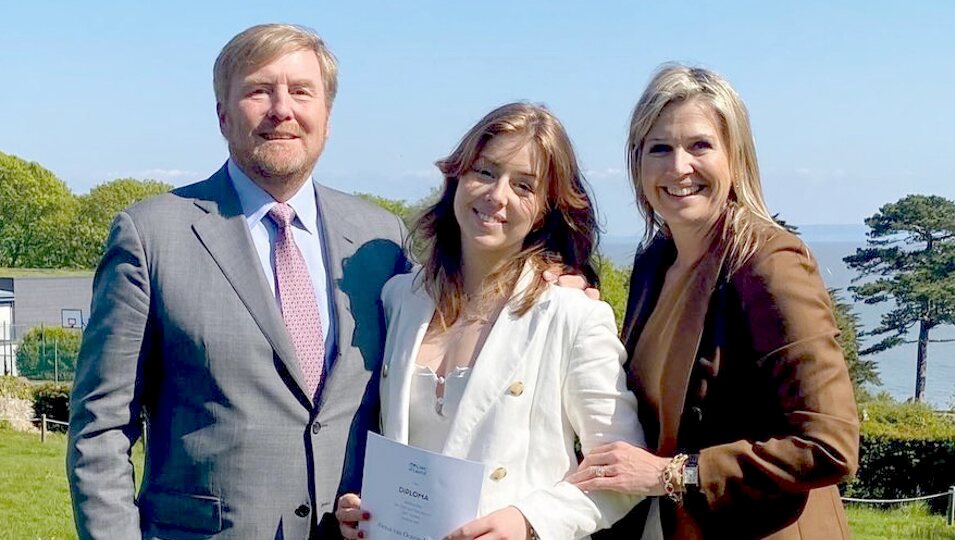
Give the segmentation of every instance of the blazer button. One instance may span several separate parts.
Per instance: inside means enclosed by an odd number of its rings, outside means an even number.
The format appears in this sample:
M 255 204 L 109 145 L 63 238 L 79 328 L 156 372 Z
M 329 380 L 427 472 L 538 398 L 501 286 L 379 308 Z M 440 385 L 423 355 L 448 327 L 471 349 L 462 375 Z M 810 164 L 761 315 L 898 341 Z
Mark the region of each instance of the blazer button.
M 301 518 L 304 518 L 308 516 L 310 512 L 310 508 L 307 504 L 303 504 L 299 506 L 294 510 L 295 515 Z
M 519 381 L 512 383 L 509 387 L 509 393 L 513 396 L 519 396 L 523 394 L 524 388 L 524 384 Z
M 317 421 L 312 424 L 311 431 L 313 435 L 317 435 L 320 432 L 321 428 L 321 424 Z
M 703 418 L 703 412 L 701 408 L 697 406 L 693 406 L 690 410 L 695 416 L 695 420 L 698 422 L 702 422 Z
M 491 479 L 497 481 L 505 478 L 507 474 L 507 470 L 503 467 L 499 467 L 494 470 L 490 476 Z
M 381 374 L 382 378 L 386 378 L 388 377 L 389 367 L 389 363 L 385 363 L 382 368 L 382 370 Z

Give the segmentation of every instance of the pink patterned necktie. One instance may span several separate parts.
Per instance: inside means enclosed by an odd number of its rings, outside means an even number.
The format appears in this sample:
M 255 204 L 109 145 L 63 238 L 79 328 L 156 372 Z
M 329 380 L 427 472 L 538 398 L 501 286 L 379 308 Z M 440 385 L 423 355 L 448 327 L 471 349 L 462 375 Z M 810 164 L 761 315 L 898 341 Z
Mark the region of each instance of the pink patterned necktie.
M 298 361 L 311 397 L 314 398 L 322 373 L 324 358 L 324 336 L 314 289 L 310 275 L 304 259 L 293 238 L 291 223 L 295 215 L 294 209 L 284 203 L 276 203 L 268 214 L 278 227 L 278 234 L 275 245 L 275 272 L 283 319 L 293 343 Z

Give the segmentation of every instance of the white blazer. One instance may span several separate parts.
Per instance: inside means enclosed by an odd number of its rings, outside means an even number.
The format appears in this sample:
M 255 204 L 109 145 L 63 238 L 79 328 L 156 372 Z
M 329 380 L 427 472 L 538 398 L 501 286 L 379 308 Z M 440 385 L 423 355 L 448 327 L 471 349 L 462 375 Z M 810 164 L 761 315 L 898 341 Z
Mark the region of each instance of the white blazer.
M 605 302 L 592 301 L 580 291 L 550 285 L 530 311 L 517 318 L 507 305 L 493 325 L 472 370 L 442 453 L 486 464 L 479 511 L 481 516 L 510 505 L 518 508 L 543 540 L 581 539 L 623 517 L 642 498 L 610 492 L 585 493 L 561 479 L 577 468 L 573 436 L 578 435 L 584 452 L 607 442 L 622 441 L 645 446 L 633 395 L 626 387 L 622 365 L 626 354 L 618 338 L 612 310 Z M 381 292 L 388 329 L 381 383 L 383 436 L 408 444 L 410 388 L 419 347 L 435 311 L 435 304 L 421 285 L 420 270 L 390 279 Z M 515 289 L 511 306 L 531 281 L 533 274 L 526 268 Z

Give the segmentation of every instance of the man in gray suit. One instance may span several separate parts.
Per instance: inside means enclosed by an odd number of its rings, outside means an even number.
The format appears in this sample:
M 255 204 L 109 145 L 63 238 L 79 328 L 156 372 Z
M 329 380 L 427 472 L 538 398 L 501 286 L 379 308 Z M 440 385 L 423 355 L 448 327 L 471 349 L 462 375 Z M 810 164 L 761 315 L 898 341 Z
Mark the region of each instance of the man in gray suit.
M 334 58 L 314 32 L 290 25 L 262 25 L 241 32 L 224 47 L 213 70 L 219 125 L 231 153 L 225 165 L 208 179 L 133 206 L 116 217 L 94 283 L 92 310 L 79 358 L 71 405 L 68 473 L 80 538 L 266 538 L 299 539 L 338 536 L 332 512 L 338 494 L 358 491 L 367 429 L 377 426 L 379 373 L 383 333 L 379 294 L 384 281 L 408 268 L 401 246 L 404 230 L 395 215 L 314 182 L 310 175 L 325 143 L 337 72 Z M 139 436 L 142 416 L 148 424 L 148 446 L 139 497 L 135 495 L 130 449 Z

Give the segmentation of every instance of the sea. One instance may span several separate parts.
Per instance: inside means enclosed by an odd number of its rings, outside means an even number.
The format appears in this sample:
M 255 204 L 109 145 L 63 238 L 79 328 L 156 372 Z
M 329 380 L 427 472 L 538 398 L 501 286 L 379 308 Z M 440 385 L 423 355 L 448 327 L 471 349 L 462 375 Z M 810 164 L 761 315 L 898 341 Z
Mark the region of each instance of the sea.
M 873 329 L 890 307 L 886 304 L 867 305 L 861 302 L 854 302 L 847 288 L 857 276 L 856 272 L 848 268 L 842 259 L 865 245 L 865 225 L 803 225 L 798 227 L 797 231 L 818 260 L 822 277 L 828 287 L 840 289 L 844 300 L 853 304 L 853 308 L 859 314 L 862 331 Z M 870 390 L 887 392 L 895 398 L 904 401 L 913 397 L 915 389 L 917 327 L 908 337 L 909 343 L 872 355 L 878 367 L 881 385 Z M 930 343 L 928 350 L 927 377 L 925 401 L 937 409 L 955 409 L 955 342 L 943 343 Z M 601 251 L 618 265 L 627 266 L 632 264 L 634 253 L 639 242 L 640 237 L 606 236 L 601 240 Z M 930 339 L 955 340 L 955 326 L 941 326 L 931 330 Z M 876 337 L 863 337 L 860 343 L 860 349 L 878 341 Z

